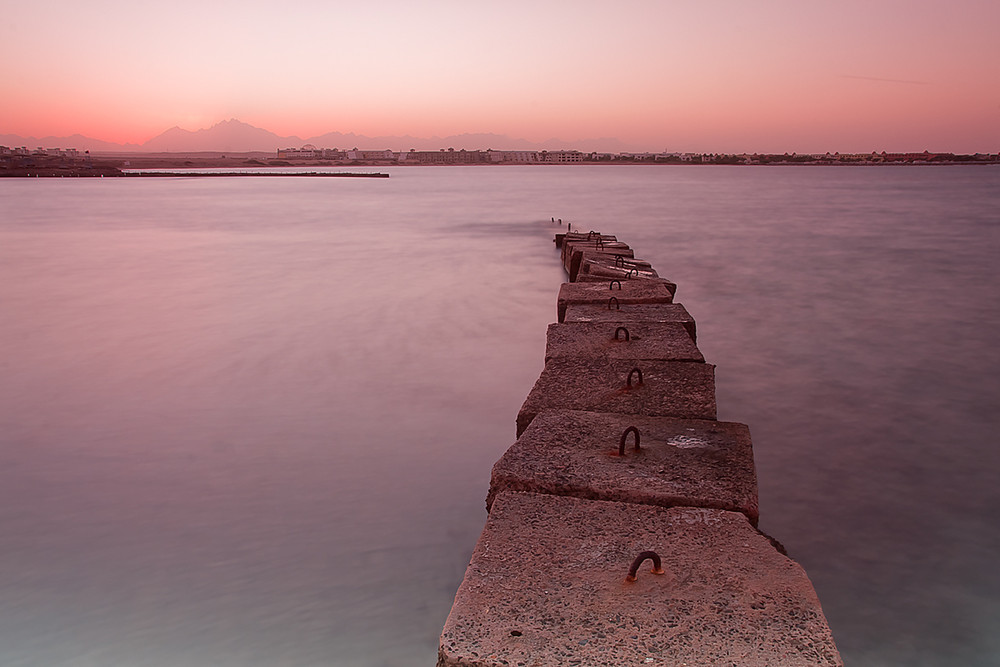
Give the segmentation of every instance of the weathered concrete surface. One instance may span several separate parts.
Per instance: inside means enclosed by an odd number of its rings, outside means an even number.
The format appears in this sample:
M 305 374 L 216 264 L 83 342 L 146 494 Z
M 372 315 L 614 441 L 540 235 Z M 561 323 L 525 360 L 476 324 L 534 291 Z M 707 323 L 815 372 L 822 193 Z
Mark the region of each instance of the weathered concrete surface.
M 564 241 L 561 250 L 561 258 L 564 263 L 568 261 L 569 256 L 576 252 L 587 251 L 624 254 L 627 257 L 633 257 L 633 252 L 627 243 L 619 241 L 609 236 L 603 236 L 599 242 L 596 237 L 590 240 L 584 239 L 576 239 Z
M 681 303 L 655 304 L 629 304 L 609 307 L 607 303 L 599 305 L 595 304 L 568 304 L 560 321 L 567 323 L 580 322 L 607 322 L 616 326 L 623 325 L 627 327 L 636 322 L 670 322 L 683 324 L 693 341 L 696 341 L 696 322 Z
M 611 280 L 618 280 L 655 279 L 660 277 L 655 270 L 638 270 L 634 267 L 630 270 L 623 269 L 620 267 L 608 267 L 586 263 L 582 266 L 587 271 L 582 271 L 577 274 L 573 282 L 603 282 Z
M 618 241 L 612 236 L 604 235 L 599 240 L 596 236 L 590 239 L 584 238 L 565 239 L 562 244 L 560 251 L 560 257 L 563 264 L 568 268 L 571 257 L 573 253 L 585 250 L 607 252 L 614 251 L 625 255 L 629 257 L 633 256 L 632 251 L 627 243 Z
M 579 252 L 581 255 L 581 262 L 587 262 L 604 263 L 610 266 L 619 266 L 624 264 L 626 267 L 637 267 L 641 269 L 652 269 L 651 263 L 645 260 L 634 257 L 634 251 L 621 252 L 614 250 L 609 250 L 595 249 L 591 247 L 582 247 L 584 248 L 574 249 L 574 253 Z
M 563 409 L 621 413 L 630 415 L 669 416 L 694 419 L 716 419 L 714 365 L 699 362 L 594 358 L 566 358 L 556 357 L 547 363 L 517 415 L 517 433 L 519 437 L 538 413 L 546 409 Z M 627 388 L 627 377 L 636 366 L 643 374 L 643 384 L 637 384 L 637 378 L 633 376 L 633 387 Z
M 741 512 L 756 526 L 759 517 L 757 485 L 749 428 L 739 423 L 577 411 L 542 411 L 521 436 L 494 465 L 486 503 L 488 511 L 497 494 L 506 491 L 523 491 L 662 506 L 687 506 L 720 509 Z M 624 456 L 619 456 L 621 436 L 631 426 L 640 432 L 640 450 L 635 451 L 633 435 L 628 434 Z
M 599 247 L 609 245 L 625 248 L 630 246 L 626 243 L 618 240 L 616 236 L 605 234 L 599 234 L 595 232 L 582 234 L 572 233 L 568 234 L 564 237 L 560 246 L 561 252 L 565 252 L 571 248 Z
M 632 258 L 635 253 L 625 244 L 605 244 L 601 246 L 595 246 L 595 244 L 575 243 L 564 245 L 562 252 L 563 265 L 571 281 L 575 281 L 581 265 L 585 257 L 595 258 L 605 256 L 613 262 L 619 257 L 626 258 Z
M 593 230 L 589 231 L 581 231 L 568 231 L 565 233 L 558 233 L 554 236 L 557 247 L 561 247 L 561 243 L 585 240 L 592 240 L 597 237 L 601 238 L 605 241 L 617 241 L 617 236 L 608 234 L 602 234 Z
M 634 322 L 626 324 L 596 322 L 575 322 L 573 323 L 550 324 L 548 328 L 545 361 L 558 357 L 599 357 L 644 360 L 704 361 L 704 357 L 693 341 L 683 323 L 643 322 Z
M 561 285 L 557 301 L 558 322 L 564 321 L 565 310 L 569 305 L 582 304 L 609 306 L 610 299 L 614 297 L 621 306 L 635 304 L 672 303 L 676 286 L 669 282 L 661 279 L 647 279 L 645 280 L 629 280 L 593 282 L 565 283 Z
M 718 510 L 658 507 L 523 493 L 503 493 L 496 498 L 440 638 L 438 667 L 469 666 L 479 667 L 573 665 L 589 666 L 626 665 L 722 665 L 791 667 L 843 665 L 813 587 L 801 567 L 776 551 L 767 539 L 755 531 L 742 514 Z M 661 556 L 664 575 L 653 575 L 646 560 L 633 583 L 624 580 L 632 559 L 646 549 Z
M 619 279 L 658 278 L 658 274 L 648 263 L 641 260 L 630 260 L 618 259 L 618 256 L 601 254 L 596 256 L 591 253 L 585 252 L 581 254 L 582 259 L 576 269 L 576 273 L 570 275 L 570 280 L 574 282 Z

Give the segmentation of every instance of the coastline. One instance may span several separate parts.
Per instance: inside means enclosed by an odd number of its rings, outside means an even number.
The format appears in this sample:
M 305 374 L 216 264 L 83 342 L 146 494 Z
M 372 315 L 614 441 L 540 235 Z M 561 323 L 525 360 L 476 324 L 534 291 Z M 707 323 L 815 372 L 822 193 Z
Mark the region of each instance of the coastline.
M 709 155 L 700 160 L 681 161 L 649 158 L 585 159 L 563 162 L 538 161 L 518 162 L 453 162 L 444 152 L 441 161 L 411 161 L 404 159 L 358 159 L 354 160 L 277 158 L 274 153 L 256 152 L 225 153 L 219 152 L 177 153 L 95 153 L 72 157 L 51 155 L 3 156 L 0 160 L 0 177 L 60 177 L 181 176 L 193 177 L 216 176 L 283 176 L 362 177 L 385 178 L 389 174 L 365 174 L 353 172 L 287 172 L 288 168 L 325 168 L 439 166 L 490 167 L 521 166 L 676 166 L 697 168 L 705 165 L 744 167 L 799 166 L 864 167 L 905 166 L 1000 165 L 1000 158 L 990 155 L 976 157 L 934 154 L 920 155 L 907 160 L 885 160 L 875 156 L 870 159 L 849 159 L 843 156 L 832 159 L 816 159 L 809 156 L 783 155 L 756 155 L 743 159 L 727 155 Z M 206 173 L 202 169 L 221 169 L 227 171 Z M 168 173 L 149 172 L 145 170 L 172 170 Z

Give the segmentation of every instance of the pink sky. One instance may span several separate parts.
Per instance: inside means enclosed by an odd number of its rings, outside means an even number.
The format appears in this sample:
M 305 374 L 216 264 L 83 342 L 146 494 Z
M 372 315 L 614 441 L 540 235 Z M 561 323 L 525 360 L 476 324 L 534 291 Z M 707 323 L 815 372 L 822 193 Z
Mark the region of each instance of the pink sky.
M 0 134 L 41 137 L 80 134 L 107 141 L 142 143 L 174 125 L 195 131 L 232 117 L 282 135 L 309 137 L 333 131 L 369 135 L 443 136 L 484 131 L 537 141 L 615 137 L 637 149 L 711 152 L 1000 151 L 1000 3 L 996 0 L 768 0 L 464 1 L 226 2 L 0 1 Z

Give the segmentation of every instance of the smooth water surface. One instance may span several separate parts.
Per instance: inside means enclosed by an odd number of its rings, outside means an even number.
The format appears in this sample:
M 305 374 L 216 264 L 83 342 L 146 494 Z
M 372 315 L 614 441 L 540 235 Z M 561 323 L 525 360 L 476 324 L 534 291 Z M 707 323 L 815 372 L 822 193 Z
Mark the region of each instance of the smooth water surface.
M 761 527 L 781 541 L 813 581 L 848 665 L 993 665 L 1000 661 L 1000 536 L 994 510 L 999 504 L 1000 299 L 995 296 L 1000 239 L 1000 170 L 987 167 L 569 167 L 391 168 L 391 179 L 4 179 L 0 188 L 0 665 L 117 665 L 427 665 L 485 516 L 484 502 L 491 465 L 513 441 L 516 412 L 542 368 L 545 335 L 562 277 L 549 216 L 617 235 L 679 286 L 677 297 L 698 320 L 700 348 L 717 368 L 719 417 L 751 426 L 760 483 Z

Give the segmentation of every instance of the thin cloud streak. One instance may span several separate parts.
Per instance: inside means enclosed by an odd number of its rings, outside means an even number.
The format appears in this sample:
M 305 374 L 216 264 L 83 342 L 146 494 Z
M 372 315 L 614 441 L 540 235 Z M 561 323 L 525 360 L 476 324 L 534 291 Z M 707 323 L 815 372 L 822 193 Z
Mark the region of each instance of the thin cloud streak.
M 876 77 L 853 75 L 840 75 L 842 78 L 864 80 L 890 83 L 894 83 L 916 85 L 931 85 L 931 82 L 914 80 L 893 79 Z

